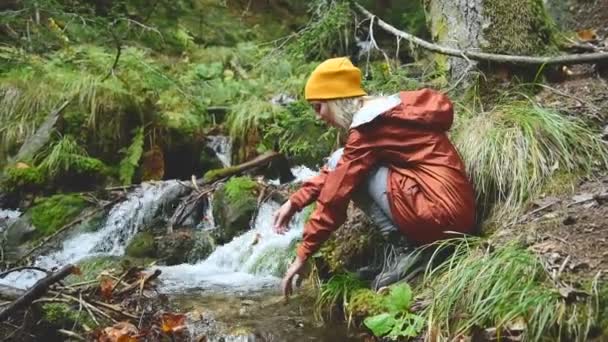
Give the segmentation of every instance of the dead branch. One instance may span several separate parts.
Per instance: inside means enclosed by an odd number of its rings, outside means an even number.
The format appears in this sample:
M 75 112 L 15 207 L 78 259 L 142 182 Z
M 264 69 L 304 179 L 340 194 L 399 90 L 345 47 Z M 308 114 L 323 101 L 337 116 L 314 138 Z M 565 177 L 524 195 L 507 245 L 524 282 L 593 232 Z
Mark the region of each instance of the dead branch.
M 107 208 L 112 205 L 125 198 L 121 196 L 107 203 L 93 211 L 88 213 L 65 225 L 51 235 L 42 240 L 40 243 L 30 250 L 23 256 L 19 259 L 18 263 L 24 260 L 57 236 L 81 222 L 89 218 L 94 216 Z
M 25 270 L 34 270 L 46 273 L 47 275 L 51 273 L 51 272 L 45 269 L 39 267 L 31 266 L 23 266 L 21 267 L 16 267 L 0 273 L 0 279 L 6 277 L 8 274 Z
M 402 37 L 410 42 L 430 51 L 442 54 L 461 58 L 466 57 L 472 60 L 514 64 L 542 65 L 557 64 L 566 65 L 594 63 L 604 61 L 608 61 L 608 52 L 599 52 L 580 54 L 571 54 L 559 56 L 549 56 L 545 57 L 531 56 L 522 56 L 488 53 L 476 51 L 469 51 L 443 46 L 426 41 L 411 34 L 397 29 L 379 18 L 367 10 L 362 6 L 353 2 L 353 4 L 357 9 L 371 20 L 376 18 L 378 25 L 386 31 L 398 37 Z
M 32 303 L 32 301 L 39 298 L 45 294 L 50 286 L 58 282 L 74 272 L 75 266 L 70 264 L 40 280 L 36 283 L 20 297 L 12 303 L 0 313 L 0 321 L 4 321 L 14 313 L 20 309 Z
M 58 329 L 57 332 L 61 334 L 70 338 L 75 339 L 82 341 L 86 341 L 86 339 L 82 336 L 79 334 L 75 333 L 75 332 L 63 329 Z
M 273 151 L 269 151 L 251 160 L 235 166 L 224 168 L 225 169 L 212 170 L 205 174 L 205 176 L 202 182 L 198 182 L 199 185 L 203 185 L 211 183 L 219 179 L 224 178 L 228 178 L 238 174 L 240 174 L 247 170 L 267 164 L 281 155 L 280 153 Z
M 127 287 L 118 292 L 117 295 L 120 296 L 124 295 L 137 289 L 140 285 L 140 283 L 143 283 L 143 285 L 159 277 L 162 272 L 160 269 L 155 269 L 154 273 L 146 275 L 143 279 L 135 281 Z
M 10 300 L 12 301 L 22 296 L 23 296 L 26 291 L 22 289 L 13 287 L 9 285 L 0 284 L 0 298 Z

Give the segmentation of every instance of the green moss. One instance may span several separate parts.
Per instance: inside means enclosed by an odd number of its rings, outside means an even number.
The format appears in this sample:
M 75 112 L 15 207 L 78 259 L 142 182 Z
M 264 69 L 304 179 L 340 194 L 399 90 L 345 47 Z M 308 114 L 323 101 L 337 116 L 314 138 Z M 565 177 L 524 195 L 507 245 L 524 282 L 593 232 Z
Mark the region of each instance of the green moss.
M 376 292 L 366 288 L 357 290 L 352 294 L 351 298 L 348 303 L 347 310 L 348 314 L 353 316 L 358 317 L 370 316 L 382 313 L 386 309 L 384 299 L 384 297 Z
M 249 177 L 245 176 L 243 177 L 234 177 L 229 180 L 226 184 L 226 188 L 225 188 L 227 199 L 232 202 L 239 201 L 245 199 L 250 198 L 253 192 L 257 187 L 257 183 Z
M 59 194 L 50 197 L 37 200 L 35 204 L 30 210 L 32 218 L 32 222 L 36 229 L 38 237 L 46 236 L 51 234 L 74 219 L 87 207 L 87 203 L 80 195 L 72 194 Z
M 42 306 L 43 320 L 52 325 L 59 328 L 67 328 L 71 329 L 75 324 L 85 325 L 90 328 L 97 326 L 84 309 L 80 310 L 67 304 L 61 303 L 46 303 Z
M 507 1 L 483 0 L 484 16 L 490 20 L 490 25 L 484 29 L 484 36 L 487 41 L 486 51 L 499 53 L 533 55 L 549 51 L 551 46 L 554 42 L 554 38 L 556 27 L 546 11 L 542 0 L 517 0 Z
M 560 170 L 551 176 L 547 182 L 542 188 L 540 192 L 541 193 L 546 195 L 555 196 L 571 194 L 574 192 L 575 188 L 576 182 L 582 178 L 582 172 L 571 172 L 563 170 Z
M 11 167 L 5 168 L 3 177 L 1 182 L 1 186 L 3 190 L 9 193 L 14 193 L 24 191 L 33 191 L 39 188 L 44 182 L 45 178 L 38 168 L 34 167 L 23 168 Z
M 138 258 L 149 257 L 156 257 L 156 250 L 154 242 L 154 235 L 148 232 L 140 232 L 134 236 L 129 244 L 126 249 L 126 254 L 129 256 Z
M 213 230 L 213 236 L 219 244 L 230 241 L 233 237 L 249 228 L 249 224 L 257 206 L 257 185 L 250 177 L 233 177 L 224 185 L 219 187 L 214 195 L 213 202 L 213 214 L 219 229 Z
M 233 173 L 236 168 L 237 167 L 225 167 L 227 168 L 216 169 L 208 171 L 204 174 L 203 179 L 205 182 L 210 183 L 225 177 L 228 175 Z

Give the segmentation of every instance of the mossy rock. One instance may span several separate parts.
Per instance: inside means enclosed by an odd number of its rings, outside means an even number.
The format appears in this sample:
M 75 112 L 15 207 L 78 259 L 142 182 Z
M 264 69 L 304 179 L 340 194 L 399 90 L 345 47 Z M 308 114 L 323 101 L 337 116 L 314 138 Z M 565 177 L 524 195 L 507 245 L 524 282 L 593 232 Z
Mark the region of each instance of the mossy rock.
M 205 231 L 199 232 L 194 233 L 193 240 L 193 245 L 187 253 L 185 261 L 189 263 L 194 263 L 203 260 L 209 256 L 215 249 L 217 245 L 215 241 L 209 232 Z
M 154 235 L 148 232 L 138 232 L 133 238 L 126 248 L 126 255 L 132 257 L 138 258 L 151 257 L 156 257 L 157 254 L 156 251 Z
M 29 211 L 32 218 L 32 222 L 36 229 L 36 237 L 42 237 L 47 236 L 55 232 L 60 228 L 75 219 L 86 208 L 88 204 L 80 195 L 74 194 L 58 194 L 47 198 L 43 198 L 36 201 L 34 206 Z
M 157 255 L 160 260 L 167 265 L 175 265 L 187 262 L 189 253 L 195 245 L 194 237 L 191 230 L 179 230 L 171 234 L 164 236 L 156 241 L 156 245 Z
M 79 261 L 77 265 L 80 270 L 81 275 L 71 275 L 66 278 L 65 283 L 70 284 L 98 279 L 97 278 L 102 271 L 114 271 L 119 274 L 123 267 L 122 265 L 123 259 L 117 256 L 92 256 Z
M 214 194 L 213 201 L 213 215 L 217 226 L 212 234 L 214 238 L 218 243 L 223 244 L 231 241 L 234 237 L 247 230 L 252 217 L 257 207 L 257 196 L 258 186 L 250 177 L 236 177 L 230 179 L 226 184 L 219 186 Z
M 36 167 L 27 167 L 11 166 L 5 168 L 0 184 L 0 186 L 4 192 L 9 193 L 32 192 L 40 189 L 45 181 L 45 178 L 42 172 Z M 18 163 L 24 165 L 26 164 Z

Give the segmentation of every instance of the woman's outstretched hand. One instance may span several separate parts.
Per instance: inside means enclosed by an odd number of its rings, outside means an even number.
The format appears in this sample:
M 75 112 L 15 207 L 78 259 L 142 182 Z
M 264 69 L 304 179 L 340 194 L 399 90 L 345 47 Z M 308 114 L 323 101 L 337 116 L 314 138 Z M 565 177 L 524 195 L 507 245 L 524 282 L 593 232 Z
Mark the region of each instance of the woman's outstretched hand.
M 274 217 L 274 231 L 279 234 L 284 234 L 288 229 L 288 225 L 291 219 L 295 212 L 295 209 L 290 200 L 288 200 L 275 212 Z
M 281 283 L 281 288 L 282 292 L 287 300 L 293 292 L 293 280 L 295 276 L 301 273 L 304 269 L 305 264 L 305 260 L 300 259 L 300 257 L 296 257 L 294 261 L 290 266 L 287 271 Z

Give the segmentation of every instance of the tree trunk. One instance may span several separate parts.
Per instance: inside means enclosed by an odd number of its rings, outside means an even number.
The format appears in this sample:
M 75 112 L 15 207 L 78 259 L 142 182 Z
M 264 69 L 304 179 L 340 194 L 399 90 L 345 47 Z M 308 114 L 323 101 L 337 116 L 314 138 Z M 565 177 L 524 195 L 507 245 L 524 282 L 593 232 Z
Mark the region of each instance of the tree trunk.
M 543 55 L 552 44 L 553 23 L 548 15 L 542 0 L 425 0 L 428 14 L 427 19 L 434 41 L 442 45 L 467 50 L 477 50 L 488 52 L 516 55 Z M 456 80 L 461 78 L 469 66 L 469 62 L 462 58 L 438 56 L 437 61 L 439 67 L 448 74 L 450 80 Z

